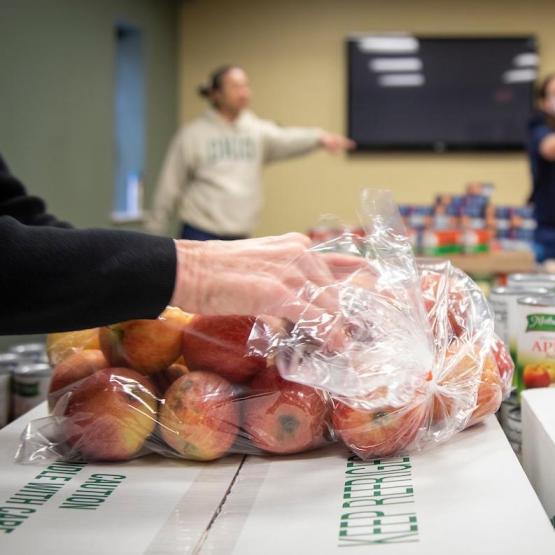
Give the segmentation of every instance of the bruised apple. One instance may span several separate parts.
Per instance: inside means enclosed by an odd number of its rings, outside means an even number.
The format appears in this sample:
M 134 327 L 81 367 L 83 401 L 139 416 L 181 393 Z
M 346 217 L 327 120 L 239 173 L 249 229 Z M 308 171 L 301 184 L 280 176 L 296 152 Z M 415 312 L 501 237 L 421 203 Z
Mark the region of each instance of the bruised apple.
M 151 320 L 133 320 L 100 328 L 99 336 L 102 350 L 111 365 L 129 367 L 147 375 L 161 371 L 174 363 L 181 353 L 182 337 L 184 326 L 178 318 L 166 318 L 163 313 L 159 318 Z
M 109 366 L 108 362 L 102 352 L 97 349 L 89 349 L 75 352 L 65 358 L 55 366 L 50 384 L 48 396 L 49 407 L 52 411 L 56 401 L 67 387 L 74 383 L 78 382 L 96 372 Z
M 122 368 L 107 368 L 96 372 L 77 385 L 76 389 L 71 394 L 64 412 L 63 430 L 67 443 L 86 460 L 103 461 L 118 461 L 127 460 L 138 454 L 148 437 L 154 429 L 157 416 L 157 402 L 152 385 L 146 377 L 133 370 Z
M 49 361 L 52 366 L 56 365 L 69 355 L 85 349 L 100 349 L 99 340 L 99 328 L 93 328 L 76 331 L 53 333 L 47 335 L 46 344 L 47 353 Z
M 176 380 L 167 391 L 161 407 L 159 420 L 162 437 L 177 453 L 188 459 L 199 460 L 212 460 L 223 456 L 234 443 L 239 428 L 239 410 L 232 385 L 222 377 L 213 373 L 199 371 L 188 373 Z
M 247 342 L 255 321 L 254 317 L 233 315 L 229 316 L 215 316 L 195 315 L 189 325 L 183 331 L 183 357 L 188 368 L 193 371 L 211 371 L 234 383 L 244 382 L 266 366 L 266 362 L 264 358 L 247 354 Z
M 332 414 L 333 427 L 343 441 L 355 454 L 364 459 L 384 457 L 395 454 L 403 450 L 415 439 L 420 428 L 423 424 L 426 414 L 426 407 L 422 397 L 418 393 L 412 402 L 400 407 L 385 406 L 371 410 L 352 407 L 335 399 Z
M 270 367 L 257 374 L 250 384 L 250 392 L 244 401 L 243 426 L 247 436 L 257 447 L 267 452 L 283 454 L 299 452 L 320 445 L 325 441 L 324 435 L 328 428 L 327 423 L 328 407 L 321 393 L 311 387 L 283 379 L 275 367 Z

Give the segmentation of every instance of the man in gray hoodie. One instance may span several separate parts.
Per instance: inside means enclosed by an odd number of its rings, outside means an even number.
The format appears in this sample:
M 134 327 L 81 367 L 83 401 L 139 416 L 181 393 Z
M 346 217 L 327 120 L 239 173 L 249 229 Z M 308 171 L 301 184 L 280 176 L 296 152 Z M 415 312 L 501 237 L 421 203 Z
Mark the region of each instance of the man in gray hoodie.
M 263 165 L 275 161 L 305 154 L 322 147 L 333 153 L 353 148 L 355 144 L 350 139 L 315 128 L 281 127 L 269 121 L 261 119 L 248 110 L 251 94 L 248 78 L 244 70 L 236 66 L 226 66 L 214 72 L 207 87 L 201 87 L 199 93 L 210 101 L 211 105 L 202 115 L 180 130 L 173 139 L 163 165 L 147 227 L 152 232 L 162 234 L 166 232 L 169 217 L 176 209 L 183 224 L 181 237 L 190 240 L 238 239 L 250 236 L 256 224 L 262 205 L 261 170 Z

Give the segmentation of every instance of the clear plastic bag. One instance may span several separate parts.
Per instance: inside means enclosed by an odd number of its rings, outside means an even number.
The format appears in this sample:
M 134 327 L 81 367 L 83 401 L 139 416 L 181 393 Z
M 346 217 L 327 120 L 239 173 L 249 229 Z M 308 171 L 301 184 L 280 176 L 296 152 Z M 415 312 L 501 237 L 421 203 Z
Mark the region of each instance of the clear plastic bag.
M 57 341 L 51 342 L 51 352 L 57 356 L 49 403 L 52 415 L 28 424 L 16 460 L 27 462 L 59 457 L 69 460 L 124 460 L 152 452 L 195 460 L 213 460 L 228 453 L 273 454 L 295 453 L 340 440 L 362 458 L 381 457 L 424 448 L 448 440 L 452 435 L 497 410 L 503 397 L 509 394 L 513 365 L 503 344 L 494 335 L 492 313 L 481 291 L 468 276 L 445 261 L 416 261 L 391 196 L 385 191 L 368 191 L 364 193 L 361 213 L 367 237 L 346 233 L 314 247 L 306 255 L 306 266 L 314 265 L 322 254 L 341 253 L 359 257 L 360 264 L 319 283 L 319 267 L 308 273 L 315 278 L 299 286 L 297 298 L 309 303 L 306 311 L 296 323 L 265 317 L 189 315 L 170 307 L 157 319 L 126 322 L 97 330 L 99 342 L 65 336 L 57 338 L 71 349 L 56 350 Z M 327 310 L 311 310 L 312 306 L 334 307 Z

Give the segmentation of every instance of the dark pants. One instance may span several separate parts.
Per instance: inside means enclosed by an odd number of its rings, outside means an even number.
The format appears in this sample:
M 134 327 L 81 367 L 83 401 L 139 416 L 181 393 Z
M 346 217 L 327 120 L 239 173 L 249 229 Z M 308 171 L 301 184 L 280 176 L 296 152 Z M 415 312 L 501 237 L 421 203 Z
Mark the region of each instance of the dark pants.
M 535 252 L 536 261 L 540 263 L 548 259 L 555 259 L 555 228 L 549 227 L 544 227 L 540 225 L 535 232 L 534 252 Z
M 221 240 L 225 241 L 230 240 L 238 240 L 248 238 L 245 236 L 227 236 L 217 235 L 186 224 L 183 224 L 181 232 L 181 239 L 184 239 L 198 241 Z

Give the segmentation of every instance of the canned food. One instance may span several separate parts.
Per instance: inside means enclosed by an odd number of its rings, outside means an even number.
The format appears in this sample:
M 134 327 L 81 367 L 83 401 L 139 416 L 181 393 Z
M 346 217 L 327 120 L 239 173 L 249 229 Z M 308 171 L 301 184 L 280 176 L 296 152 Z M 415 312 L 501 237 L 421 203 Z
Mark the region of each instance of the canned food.
M 520 456 L 522 444 L 522 431 L 521 410 L 521 406 L 515 406 L 510 408 L 509 407 L 505 430 L 506 435 L 514 451 L 518 455 Z
M 46 355 L 46 347 L 44 343 L 25 343 L 12 346 L 8 351 L 18 356 L 22 360 L 26 360 L 32 362 L 44 362 Z
M 43 363 L 22 363 L 12 373 L 12 410 L 14 418 L 17 418 L 47 399 L 48 392 L 52 371 L 50 365 Z
M 14 353 L 1 353 L 0 356 L 0 428 L 6 425 L 9 421 L 11 405 L 11 375 L 14 369 L 17 367 L 19 359 Z
M 436 256 L 457 253 L 461 252 L 460 237 L 460 232 L 456 230 L 434 230 L 426 230 L 423 235 L 423 241 L 422 248 L 424 256 Z
M 547 295 L 552 291 L 545 287 L 529 287 L 523 283 L 523 284 L 501 287 L 496 287 L 491 290 L 489 296 L 490 305 L 494 313 L 495 332 L 505 344 L 509 350 L 514 363 L 517 364 L 517 299 L 531 295 Z M 520 389 L 518 381 L 518 371 L 513 374 L 513 387 Z
M 7 369 L 10 371 L 14 370 L 19 364 L 20 358 L 14 353 L 8 352 L 6 353 L 0 353 L 0 369 Z
M 465 253 L 470 254 L 475 253 L 488 252 L 491 239 L 491 231 L 487 229 L 467 229 L 463 235 L 463 249 Z
M 555 384 L 555 294 L 538 296 L 530 296 L 518 299 L 517 330 L 517 371 L 520 376 L 520 385 L 521 389 L 540 387 L 547 387 Z
M 528 286 L 545 287 L 552 288 L 550 287 L 555 287 L 555 274 L 539 273 L 514 273 L 508 275 L 508 285 L 514 285 L 524 283 Z

